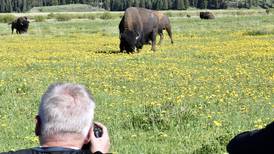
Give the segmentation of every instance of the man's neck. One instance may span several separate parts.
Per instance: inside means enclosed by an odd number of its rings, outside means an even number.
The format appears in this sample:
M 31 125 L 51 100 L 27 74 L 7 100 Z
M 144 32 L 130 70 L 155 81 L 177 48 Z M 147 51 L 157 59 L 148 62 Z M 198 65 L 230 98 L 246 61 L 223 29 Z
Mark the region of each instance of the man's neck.
M 41 142 L 41 146 L 44 147 L 59 147 L 75 149 L 81 149 L 81 148 L 83 144 L 83 139 L 77 135 L 67 135 L 65 136 L 54 136 L 48 137 Z

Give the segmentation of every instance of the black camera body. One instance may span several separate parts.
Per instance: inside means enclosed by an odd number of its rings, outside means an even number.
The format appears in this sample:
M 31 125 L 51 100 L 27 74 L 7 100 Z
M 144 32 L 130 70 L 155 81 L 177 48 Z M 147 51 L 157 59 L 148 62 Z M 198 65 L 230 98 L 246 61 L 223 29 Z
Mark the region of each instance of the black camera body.
M 98 138 L 102 137 L 103 133 L 103 132 L 102 128 L 95 124 L 93 124 L 93 132 L 95 137 Z M 82 150 L 90 150 L 91 146 L 91 142 L 90 142 L 87 144 L 83 145 Z
M 98 138 L 102 137 L 103 133 L 103 132 L 102 128 L 95 124 L 94 123 L 94 128 L 93 129 L 95 137 Z

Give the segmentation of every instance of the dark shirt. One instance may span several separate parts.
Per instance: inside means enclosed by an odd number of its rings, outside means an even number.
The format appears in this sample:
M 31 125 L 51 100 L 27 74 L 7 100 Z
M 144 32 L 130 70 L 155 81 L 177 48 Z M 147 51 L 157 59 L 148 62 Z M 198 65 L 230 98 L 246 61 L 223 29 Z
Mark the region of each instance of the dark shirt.
M 237 135 L 231 140 L 227 146 L 227 150 L 229 153 L 230 154 L 274 154 L 274 122 L 272 122 L 264 128 L 263 129 L 250 131 L 244 132 Z
M 47 147 L 49 148 L 45 147 L 38 147 L 36 148 L 26 149 L 15 151 L 13 151 L 1 153 L 0 154 L 93 154 L 88 150 L 78 150 L 66 148 L 58 147 Z M 101 152 L 95 152 L 95 154 L 98 153 L 98 154 Z

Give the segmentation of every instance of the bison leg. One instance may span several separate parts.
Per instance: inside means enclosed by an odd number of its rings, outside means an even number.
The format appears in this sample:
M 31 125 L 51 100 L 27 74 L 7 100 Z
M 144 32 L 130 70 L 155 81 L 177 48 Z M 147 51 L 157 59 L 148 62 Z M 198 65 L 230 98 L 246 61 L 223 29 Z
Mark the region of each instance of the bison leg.
M 171 40 L 172 45 L 173 44 L 173 40 L 172 35 L 171 26 L 167 26 L 166 29 L 167 32 Z
M 12 35 L 14 31 L 14 27 L 12 27 L 11 29 L 12 31 Z
M 164 35 L 163 37 L 163 31 L 162 30 L 158 32 L 160 36 L 160 39 L 158 44 L 161 45 Z
M 120 52 L 123 52 L 124 50 L 125 49 L 123 44 L 121 42 L 120 45 Z
M 144 45 L 140 44 L 136 46 L 137 50 L 138 54 L 139 53 L 143 46 Z
M 154 31 L 152 33 L 152 50 L 155 51 L 156 51 L 156 39 L 157 33 L 158 32 Z

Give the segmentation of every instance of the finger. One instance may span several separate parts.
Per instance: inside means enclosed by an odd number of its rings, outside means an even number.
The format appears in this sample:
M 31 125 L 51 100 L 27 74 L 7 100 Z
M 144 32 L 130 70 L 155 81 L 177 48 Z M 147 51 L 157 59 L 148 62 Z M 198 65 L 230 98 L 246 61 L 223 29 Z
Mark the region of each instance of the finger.
M 90 137 L 92 141 L 97 138 L 95 136 L 94 133 L 94 132 L 93 129 L 90 133 Z
M 93 125 L 90 132 L 90 137 L 92 141 L 93 139 L 93 142 L 96 138 L 94 132 L 94 127 Z
M 94 124 L 100 127 L 105 127 L 102 123 L 98 122 L 94 122 Z

